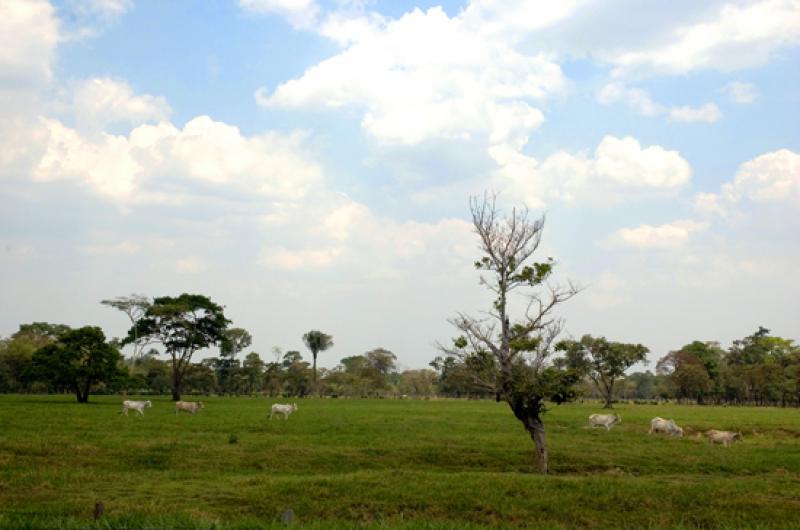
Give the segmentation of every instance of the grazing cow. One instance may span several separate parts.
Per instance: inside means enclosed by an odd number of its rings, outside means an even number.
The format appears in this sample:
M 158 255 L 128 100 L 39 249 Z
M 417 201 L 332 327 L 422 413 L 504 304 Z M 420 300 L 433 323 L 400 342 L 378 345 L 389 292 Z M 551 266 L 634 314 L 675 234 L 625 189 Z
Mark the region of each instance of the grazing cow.
M 589 422 L 592 427 L 600 426 L 604 426 L 608 432 L 615 424 L 621 423 L 621 417 L 617 414 L 593 414 L 589 416 Z
M 200 410 L 204 408 L 203 402 L 193 402 L 177 401 L 175 404 L 175 410 L 176 416 L 180 410 L 188 413 L 195 414 Z
M 153 407 L 150 400 L 143 401 L 125 400 L 122 404 L 122 409 L 121 413 L 127 416 L 129 410 L 133 410 L 137 411 L 141 415 L 143 415 L 143 409 L 147 407 Z
M 710 430 L 706 433 L 709 438 L 709 443 L 719 443 L 724 445 L 725 447 L 729 447 L 736 439 L 741 440 L 742 438 L 740 432 L 714 430 Z
M 274 414 L 278 413 L 283 414 L 285 420 L 288 420 L 288 416 L 294 411 L 298 410 L 298 407 L 296 403 L 291 404 L 273 404 L 271 408 L 271 412 L 269 418 L 272 419 Z
M 651 420 L 650 429 L 648 434 L 661 433 L 669 434 L 669 435 L 677 437 L 682 437 L 684 433 L 683 429 L 676 424 L 672 419 L 667 420 L 659 417 L 656 417 Z

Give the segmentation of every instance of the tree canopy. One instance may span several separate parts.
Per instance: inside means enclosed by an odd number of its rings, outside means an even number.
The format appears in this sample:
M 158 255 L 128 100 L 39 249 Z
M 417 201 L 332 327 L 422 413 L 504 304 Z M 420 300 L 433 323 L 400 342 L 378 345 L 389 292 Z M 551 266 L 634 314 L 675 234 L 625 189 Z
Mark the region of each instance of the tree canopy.
M 612 408 L 614 385 L 624 374 L 626 370 L 638 362 L 646 362 L 649 349 L 640 344 L 631 344 L 609 341 L 604 337 L 595 338 L 589 335 L 584 335 L 579 341 L 571 340 L 565 340 L 558 343 L 555 349 L 566 352 L 563 363 L 566 367 L 574 369 L 579 373 L 588 375 L 605 398 L 605 408 Z
M 189 365 L 193 354 L 200 349 L 221 345 L 225 339 L 225 332 L 230 321 L 225 317 L 223 308 L 204 295 L 184 293 L 177 297 L 163 297 L 155 298 L 152 304 L 141 318 L 132 326 L 123 344 L 131 343 L 142 337 L 147 337 L 163 345 L 168 355 L 172 358 L 173 386 L 173 400 L 180 400 L 182 379 Z
M 312 353 L 313 359 L 313 381 L 316 385 L 317 377 L 317 367 L 316 369 L 317 356 L 320 351 L 325 351 L 334 345 L 332 336 L 317 330 L 311 330 L 303 335 L 303 341 Z
M 46 381 L 55 388 L 68 388 L 75 392 L 78 402 L 83 403 L 88 402 L 89 392 L 93 384 L 101 382 L 110 382 L 123 376 L 126 372 L 119 366 L 122 357 L 115 347 L 107 343 L 102 330 L 97 327 L 88 326 L 77 329 L 70 329 L 59 334 L 56 340 L 38 349 L 33 355 L 31 367 L 31 377 Z

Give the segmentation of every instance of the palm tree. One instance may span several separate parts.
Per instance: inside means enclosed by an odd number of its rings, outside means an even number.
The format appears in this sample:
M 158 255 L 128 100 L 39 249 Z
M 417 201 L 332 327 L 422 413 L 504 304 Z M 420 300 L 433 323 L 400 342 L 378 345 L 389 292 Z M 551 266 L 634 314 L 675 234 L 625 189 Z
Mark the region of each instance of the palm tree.
M 333 337 L 317 330 L 312 330 L 303 335 L 303 341 L 312 353 L 313 359 L 313 380 L 314 386 L 316 386 L 317 378 L 316 362 L 318 353 L 327 349 L 333 346 Z

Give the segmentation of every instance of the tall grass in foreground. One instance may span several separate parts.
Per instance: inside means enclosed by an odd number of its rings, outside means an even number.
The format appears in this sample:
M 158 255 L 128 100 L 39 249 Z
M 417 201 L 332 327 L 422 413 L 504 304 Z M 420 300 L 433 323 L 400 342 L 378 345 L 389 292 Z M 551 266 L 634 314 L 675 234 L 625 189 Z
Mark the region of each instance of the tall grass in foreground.
M 80 405 L 60 396 L 0 396 L 0 526 L 15 528 L 282 528 L 281 513 L 291 508 L 298 526 L 313 528 L 465 528 L 476 526 L 564 528 L 800 528 L 800 413 L 798 409 L 631 405 L 616 407 L 624 420 L 611 431 L 588 428 L 586 419 L 598 406 L 582 404 L 553 406 L 545 417 L 551 453 L 552 476 L 534 475 L 533 445 L 505 406 L 489 401 L 299 400 L 300 409 L 287 421 L 266 419 L 272 401 L 261 398 L 210 398 L 198 416 L 175 415 L 171 401 L 156 398 L 143 417 L 118 415 L 120 398 L 92 396 L 94 403 Z M 649 420 L 656 415 L 674 419 L 691 434 L 683 439 L 647 436 Z M 728 449 L 710 445 L 699 433 L 710 428 L 742 430 L 745 440 Z M 97 500 L 105 502 L 106 515 L 95 524 L 90 517 Z

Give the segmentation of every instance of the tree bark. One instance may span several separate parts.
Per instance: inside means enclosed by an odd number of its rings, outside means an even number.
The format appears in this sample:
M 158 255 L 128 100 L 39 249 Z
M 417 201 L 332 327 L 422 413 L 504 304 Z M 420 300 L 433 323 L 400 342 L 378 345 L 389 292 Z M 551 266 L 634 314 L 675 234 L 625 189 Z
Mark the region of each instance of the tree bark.
M 613 388 L 614 384 L 613 379 L 607 386 L 605 399 L 605 403 L 604 408 L 609 409 L 613 409 Z
M 532 402 L 524 403 L 507 400 L 516 418 L 522 422 L 524 427 L 529 434 L 534 444 L 536 460 L 537 471 L 542 474 L 547 474 L 549 470 L 549 457 L 547 449 L 545 430 L 544 425 L 540 417 L 540 405 L 538 402 L 530 403 Z
M 79 381 L 75 381 L 73 384 L 73 388 L 76 395 L 77 403 L 86 403 L 88 400 L 88 386 L 84 392 Z
M 173 372 L 173 376 L 172 401 L 181 401 L 181 376 L 180 369 L 175 369 Z
M 534 442 L 537 462 L 537 468 L 540 474 L 548 474 L 549 470 L 549 458 L 546 441 L 544 425 L 539 418 L 532 418 L 526 423 L 525 427 Z

